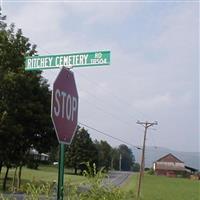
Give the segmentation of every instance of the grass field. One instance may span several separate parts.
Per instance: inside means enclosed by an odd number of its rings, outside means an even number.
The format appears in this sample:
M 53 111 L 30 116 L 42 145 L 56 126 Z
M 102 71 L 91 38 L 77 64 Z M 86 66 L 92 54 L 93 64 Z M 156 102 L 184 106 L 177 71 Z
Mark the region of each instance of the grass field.
M 182 178 L 173 178 L 163 177 L 159 176 L 145 175 L 142 183 L 141 198 L 143 200 L 200 200 L 200 181 L 191 180 Z M 125 191 L 129 191 L 131 190 L 135 192 L 136 189 L 137 175 L 133 175 L 121 188 Z
M 22 170 L 22 184 L 27 182 L 29 181 L 46 182 L 50 182 L 57 181 L 58 175 L 58 171 L 57 167 L 53 166 L 39 166 L 38 170 L 29 169 L 25 167 Z M 68 169 L 65 169 L 65 179 L 63 180 L 70 180 L 74 183 L 79 183 L 84 181 L 85 179 L 85 177 L 77 175 L 72 175 L 72 170 Z M 14 171 L 14 169 L 10 169 L 9 172 L 9 178 L 7 184 L 8 188 L 11 185 L 13 177 Z M 2 188 L 3 178 L 5 174 L 5 167 L 4 169 L 3 167 L 2 172 L 0 179 L 0 191 L 2 191 Z
M 141 196 L 141 200 L 200 200 L 200 181 L 180 178 L 172 178 L 157 176 L 149 175 L 145 175 L 142 184 Z M 22 173 L 22 182 L 24 183 L 28 181 L 43 181 L 48 182 L 57 181 L 58 172 L 57 167 L 51 166 L 40 166 L 38 170 L 32 170 L 24 167 Z M 133 195 L 135 193 L 137 184 L 137 176 L 136 174 L 128 178 L 128 180 L 122 185 L 121 189 L 125 192 L 130 192 L 130 198 L 127 198 L 127 200 L 134 200 Z M 70 180 L 74 183 L 79 183 L 83 182 L 87 179 L 82 176 L 71 175 L 72 171 L 68 170 L 65 170 L 65 181 Z M 9 173 L 9 180 L 7 186 L 11 185 L 14 172 L 13 168 Z M 2 189 L 2 178 L 5 173 L 5 169 L 3 169 L 0 179 L 0 194 Z

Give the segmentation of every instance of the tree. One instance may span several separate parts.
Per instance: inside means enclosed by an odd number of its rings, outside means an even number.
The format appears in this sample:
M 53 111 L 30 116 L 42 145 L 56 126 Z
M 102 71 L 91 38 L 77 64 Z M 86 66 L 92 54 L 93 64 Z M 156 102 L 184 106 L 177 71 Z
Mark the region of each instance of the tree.
M 112 153 L 111 167 L 112 168 L 116 170 L 119 170 L 119 163 L 120 153 L 118 148 L 114 148 L 113 147 L 112 151 L 111 155 Z
M 83 128 L 78 128 L 71 144 L 66 152 L 66 165 L 70 167 L 73 167 L 74 169 L 75 174 L 77 174 L 77 170 L 79 169 L 81 164 L 88 162 L 91 164 L 96 163 L 97 163 L 97 151 L 94 144 L 91 139 L 89 134 L 88 131 Z
M 41 72 L 25 72 L 24 67 L 25 56 L 30 56 L 36 54 L 36 45 L 32 45 L 29 43 L 29 39 L 23 36 L 21 29 L 15 30 L 14 24 L 10 24 L 9 28 L 5 22 L 5 17 L 0 16 L 0 164 L 4 164 L 7 168 L 8 173 L 10 167 L 19 167 L 19 179 L 21 175 L 21 168 L 26 162 L 28 153 L 30 148 L 35 148 L 40 151 L 47 152 L 51 146 L 57 144 L 56 138 L 51 121 L 50 114 L 51 93 L 46 80 L 41 76 Z M 7 173 L 4 179 L 3 189 L 5 190 L 6 186 Z
M 121 144 L 119 147 L 119 151 L 121 155 L 121 169 L 124 171 L 128 171 L 132 170 L 133 165 L 135 160 L 131 149 L 126 146 L 127 145 Z
M 140 170 L 140 164 L 138 163 L 134 163 L 133 166 L 133 171 L 135 172 L 139 172 Z
M 98 152 L 98 162 L 97 166 L 100 168 L 101 167 L 105 167 L 106 170 L 108 170 L 111 165 L 111 158 L 112 148 L 106 141 L 102 141 L 102 139 L 99 143 L 96 139 L 95 141 L 95 145 Z

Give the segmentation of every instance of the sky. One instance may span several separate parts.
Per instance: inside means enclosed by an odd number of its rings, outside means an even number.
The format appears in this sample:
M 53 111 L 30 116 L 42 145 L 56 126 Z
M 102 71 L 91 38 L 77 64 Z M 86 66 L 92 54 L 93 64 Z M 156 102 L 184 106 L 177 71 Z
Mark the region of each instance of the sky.
M 110 66 L 75 68 L 73 70 L 79 95 L 79 122 L 83 123 L 137 146 L 142 146 L 144 127 L 135 123 L 137 120 L 151 122 L 158 121 L 158 125 L 148 129 L 147 138 L 147 146 L 154 146 L 165 147 L 180 151 L 200 151 L 199 118 L 199 2 L 197 1 L 72 1 L 23 1 L 1 0 L 3 14 L 7 15 L 7 23 L 14 22 L 17 28 L 21 28 L 25 36 L 29 38 L 32 44 L 37 44 L 38 54 L 42 55 L 111 50 L 111 62 Z M 107 140 L 112 146 L 118 146 L 120 142 L 87 128 L 92 139 Z M 43 71 L 43 76 L 47 79 L 51 87 L 60 69 Z

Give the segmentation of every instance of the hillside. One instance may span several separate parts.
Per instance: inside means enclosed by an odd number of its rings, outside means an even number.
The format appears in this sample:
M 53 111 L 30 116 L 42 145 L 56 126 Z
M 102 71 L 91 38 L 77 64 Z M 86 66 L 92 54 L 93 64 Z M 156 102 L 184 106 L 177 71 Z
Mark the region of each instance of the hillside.
M 195 168 L 200 170 L 200 152 L 181 152 L 172 150 L 167 148 L 159 147 L 146 147 L 145 160 L 145 167 L 152 167 L 154 161 L 155 161 L 161 157 L 169 153 L 171 153 L 173 154 L 185 163 L 185 165 Z M 134 148 L 133 153 L 135 157 L 137 163 L 138 161 L 140 164 L 141 155 L 141 151 L 135 150 Z

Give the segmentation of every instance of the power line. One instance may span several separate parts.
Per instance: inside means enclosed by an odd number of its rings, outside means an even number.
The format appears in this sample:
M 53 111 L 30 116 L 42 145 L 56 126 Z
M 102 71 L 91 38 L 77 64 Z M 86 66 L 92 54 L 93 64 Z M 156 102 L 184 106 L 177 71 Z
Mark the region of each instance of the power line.
M 103 89 L 108 91 L 110 95 L 111 93 L 113 97 L 116 97 L 112 99 L 115 99 L 115 102 L 117 99 L 120 104 L 122 103 L 122 102 L 127 105 L 131 106 L 130 102 L 127 101 L 121 98 L 117 95 L 111 90 L 110 90 L 107 88 L 103 88 Z M 81 77 L 84 77 L 87 81 L 92 83 L 93 81 L 94 84 L 100 86 L 98 87 L 102 87 L 99 83 L 99 82 L 93 80 L 89 80 L 87 76 L 85 74 L 83 75 L 83 73 L 78 72 L 79 75 L 81 75 Z M 142 113 L 138 112 L 143 118 L 144 116 Z M 132 118 L 137 119 L 135 117 Z
M 101 105 L 105 106 L 102 104 L 102 99 L 99 99 L 97 96 L 90 92 L 79 88 L 79 90 L 84 92 L 88 94 L 98 101 L 99 102 L 101 103 Z M 111 106 L 113 106 L 114 105 L 115 109 L 115 110 L 119 110 L 119 107 L 121 111 L 122 109 L 122 108 L 116 105 L 113 104 Z M 104 103 L 106 103 L 106 105 L 109 105 L 109 108 L 110 106 L 110 104 L 109 104 L 103 99 Z M 126 113 L 132 118 L 134 118 L 130 113 Z M 99 105 L 99 103 L 97 104 Z
M 122 119 L 118 116 L 117 115 L 107 111 L 108 110 L 103 109 L 101 106 L 91 103 L 88 99 L 84 99 L 82 100 L 87 101 L 91 106 L 91 104 L 98 110 L 99 110 L 105 114 L 109 115 L 110 116 L 114 119 L 127 126 L 130 127 L 130 124 L 132 127 L 132 125 L 129 121 Z M 85 92 L 92 96 L 99 101 L 102 102 L 102 101 L 93 94 L 91 92 L 85 91 L 83 92 Z M 40 47 L 41 49 L 47 53 L 50 53 L 44 49 L 45 48 Z M 115 101 L 116 99 L 117 98 L 119 97 L 115 95 Z M 87 81 L 91 83 L 91 81 L 90 81 L 86 78 Z M 82 74 L 80 73 L 78 74 L 82 76 Z M 97 83 L 100 87 L 102 85 L 100 85 Z M 119 108 L 121 108 L 120 106 Z M 121 101 L 120 102 L 121 104 Z
M 88 103 L 93 105 L 97 110 L 99 110 L 105 114 L 109 115 L 110 116 L 120 122 L 124 124 L 128 125 L 129 128 L 131 124 L 132 125 L 131 123 L 123 119 L 122 119 L 119 117 L 109 112 L 108 112 L 104 109 L 98 105 L 92 103 L 87 99 L 83 99 L 83 100 L 88 102 Z
M 119 138 L 113 136 L 105 132 L 99 130 L 91 126 L 85 124 L 81 122 L 79 122 L 79 124 L 84 126 L 95 131 L 104 135 L 111 138 L 121 142 L 128 145 L 133 147 L 139 150 L 141 150 L 141 148 L 132 144 L 125 141 Z
M 79 88 L 80 90 L 92 96 L 97 100 L 103 105 L 102 102 L 102 100 L 101 100 L 94 94 L 93 93 Z M 118 109 L 122 110 L 122 107 L 115 105 L 117 104 L 112 104 L 112 105 L 107 103 L 104 99 L 103 101 L 107 104 L 105 105 L 109 105 L 110 108 L 110 105 L 115 107 L 115 110 L 120 110 Z M 91 83 L 93 82 L 83 76 L 82 74 L 78 73 L 80 76 L 86 78 L 84 79 Z M 136 119 L 136 117 L 129 113 L 127 113 L 132 119 Z M 118 96 L 114 96 L 113 94 L 113 97 L 116 97 L 112 99 L 116 101 L 117 101 L 117 97 Z M 118 101 L 121 105 L 121 103 L 123 101 Z M 101 85 L 98 86 L 101 87 Z
M 93 104 L 94 107 L 99 110 L 103 112 L 103 113 L 108 115 L 124 124 L 128 125 L 129 126 L 131 125 L 132 127 L 132 123 L 130 123 L 130 122 L 123 119 L 122 119 L 115 114 L 114 114 L 110 112 L 109 112 L 98 105 L 98 106 L 95 104 Z M 122 102 L 126 104 L 131 106 L 130 102 L 126 101 L 118 96 L 112 91 L 107 88 L 103 88 L 105 91 L 105 89 L 110 93 L 112 93 L 113 98 L 115 101 L 120 103 L 120 106 Z M 85 78 L 88 82 L 92 83 L 92 82 L 94 83 L 100 87 L 102 87 L 98 82 L 93 80 L 89 80 L 85 74 L 83 75 L 82 73 L 78 72 L 79 75 L 81 75 L 81 77 Z M 100 99 L 90 92 L 84 90 L 84 92 L 85 92 L 92 96 L 100 102 L 102 102 Z M 129 113 L 128 114 L 131 118 L 136 119 L 135 116 L 134 116 Z M 38 47 L 40 48 L 47 53 L 50 53 L 42 47 Z M 91 103 L 91 102 L 85 99 L 84 100 L 89 102 L 90 105 Z M 121 109 L 121 107 L 117 106 L 116 107 Z M 143 116 L 143 114 L 139 113 L 139 114 Z
M 112 136 L 102 131 L 100 131 L 92 127 L 85 124 L 78 122 L 83 125 L 100 133 L 112 138 L 113 139 L 117 140 L 124 143 L 134 147 L 138 149 L 142 149 L 141 148 L 133 145 L 129 143 L 118 138 Z M 121 119 L 117 116 L 109 112 L 105 111 L 105 109 L 104 109 L 99 106 L 93 104 L 96 108 L 97 109 L 103 111 L 105 115 L 106 114 L 109 115 L 122 123 L 123 122 L 128 125 L 130 125 L 128 121 L 125 121 Z M 119 103 L 123 102 L 130 105 L 130 103 L 121 98 L 120 98 L 112 91 L 112 96 L 115 97 L 115 102 L 117 99 Z M 86 76 L 85 78 L 87 81 L 92 83 L 93 82 L 99 86 L 100 87 L 102 86 L 97 82 L 93 80 L 94 81 L 89 80 Z M 95 98 L 101 102 L 95 95 L 90 92 L 85 92 L 87 93 Z M 43 49 L 45 52 L 50 53 L 44 49 L 44 48 L 40 48 Z M 78 73 L 83 77 L 85 76 L 81 73 Z M 109 93 L 111 93 L 108 89 L 109 88 L 106 88 Z M 83 99 L 89 102 L 91 105 L 91 102 L 85 99 Z M 130 113 L 128 114 L 132 117 L 130 114 Z
M 96 108 L 97 109 L 103 112 L 103 113 L 108 115 L 112 117 L 120 122 L 129 126 L 132 125 L 131 123 L 123 119 L 122 119 L 114 114 L 109 112 L 98 105 L 98 106 L 94 104 L 93 104 Z M 83 76 L 87 81 L 91 83 L 93 82 L 99 86 L 100 88 L 101 86 L 98 82 L 89 80 L 89 79 L 82 74 L 83 73 L 78 72 L 79 76 L 80 74 L 82 78 Z M 112 96 L 116 98 L 112 98 L 116 100 L 115 101 L 118 99 L 118 101 L 121 105 L 121 102 L 123 102 L 121 97 L 121 101 L 120 98 L 118 96 L 113 93 L 112 92 Z M 103 102 L 93 94 L 91 92 L 85 91 L 83 92 L 85 92 L 92 96 L 100 102 Z M 48 51 L 41 47 L 38 48 L 40 48 L 47 53 L 49 53 Z M 130 117 L 135 119 L 135 117 L 133 117 L 129 112 L 129 115 Z M 91 103 L 91 102 L 85 99 L 84 99 L 85 101 L 89 102 L 90 105 Z M 111 93 L 107 88 L 106 88 L 109 93 Z M 116 108 L 122 108 L 120 107 L 116 106 L 118 107 Z M 131 104 L 129 103 L 128 103 L 129 105 Z M 124 102 L 125 104 L 125 101 Z M 126 103 L 127 105 L 127 102 Z

